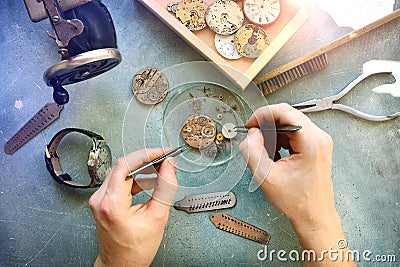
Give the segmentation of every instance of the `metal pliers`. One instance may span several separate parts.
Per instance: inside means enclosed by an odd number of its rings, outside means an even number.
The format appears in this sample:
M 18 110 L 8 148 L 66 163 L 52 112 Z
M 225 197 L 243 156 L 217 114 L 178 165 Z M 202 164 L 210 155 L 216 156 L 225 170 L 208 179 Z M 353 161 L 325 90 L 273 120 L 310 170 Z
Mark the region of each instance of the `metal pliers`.
M 334 109 L 343 111 L 366 120 L 373 121 L 386 121 L 400 116 L 400 112 L 395 113 L 391 115 L 385 116 L 381 116 L 371 115 L 357 110 L 348 106 L 341 104 L 334 103 L 341 98 L 357 85 L 359 83 L 370 75 L 378 73 L 391 73 L 395 76 L 396 72 L 398 75 L 398 69 L 394 70 L 389 68 L 394 66 L 398 67 L 398 62 L 392 63 L 392 66 L 384 65 L 380 65 L 376 63 L 383 63 L 381 62 L 374 61 L 370 61 L 363 65 L 363 74 L 354 80 L 347 86 L 341 91 L 337 94 L 329 97 L 314 99 L 293 105 L 291 106 L 303 112 L 316 112 L 330 109 Z M 396 86 L 400 86 L 400 81 L 398 81 Z

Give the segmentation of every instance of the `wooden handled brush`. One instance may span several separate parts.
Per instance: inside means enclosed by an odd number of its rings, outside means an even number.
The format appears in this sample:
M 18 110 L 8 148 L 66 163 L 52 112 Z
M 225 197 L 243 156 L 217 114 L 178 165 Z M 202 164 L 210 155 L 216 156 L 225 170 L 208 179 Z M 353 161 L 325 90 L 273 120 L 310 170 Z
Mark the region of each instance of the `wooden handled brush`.
M 366 33 L 383 25 L 400 16 L 400 10 L 398 10 L 376 21 L 350 33 L 306 55 L 292 61 L 253 80 L 253 81 L 260 89 L 264 95 L 270 94 L 271 93 L 291 82 L 317 71 L 324 69 L 328 66 L 327 52 L 352 40 Z

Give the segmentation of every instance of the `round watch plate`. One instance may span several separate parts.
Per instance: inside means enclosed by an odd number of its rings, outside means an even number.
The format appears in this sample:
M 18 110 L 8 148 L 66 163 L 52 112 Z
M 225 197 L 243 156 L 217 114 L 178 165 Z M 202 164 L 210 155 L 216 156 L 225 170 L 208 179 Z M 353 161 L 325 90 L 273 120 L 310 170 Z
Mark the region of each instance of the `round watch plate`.
M 167 78 L 165 76 L 162 72 L 154 68 L 145 68 L 136 73 L 133 78 L 132 83 L 132 91 L 136 99 L 143 104 L 152 105 L 156 104 L 162 101 L 167 96 L 169 87 Z
M 202 114 L 194 115 L 189 116 L 182 127 L 181 135 L 184 140 L 186 144 L 194 148 L 206 148 L 210 146 L 214 141 L 216 134 L 216 125 L 214 121 L 209 117 Z
M 263 29 L 259 26 L 252 24 L 246 24 L 241 27 L 235 34 L 235 45 L 237 50 L 239 54 L 245 57 L 252 58 L 257 58 L 265 49 L 268 46 L 267 35 Z
M 235 125 L 232 123 L 227 123 L 222 126 L 222 133 L 223 137 L 228 138 L 226 139 L 231 139 L 236 137 L 237 133 L 236 129 L 236 125 Z
M 202 0 L 183 0 L 177 5 L 176 10 L 176 18 L 190 30 L 195 31 L 203 29 L 206 27 L 205 15 L 208 5 Z
M 224 57 L 228 59 L 238 59 L 242 57 L 238 52 L 235 45 L 235 36 L 233 35 L 224 35 L 216 34 L 214 40 L 215 46 L 218 52 Z
M 212 30 L 218 34 L 225 35 L 229 35 L 235 33 L 242 25 L 244 20 L 244 16 L 242 10 L 236 2 L 229 0 L 219 0 L 209 6 L 206 11 L 206 20 L 207 24 Z
M 243 8 L 245 16 L 253 23 L 260 25 L 266 25 L 272 23 L 277 19 L 279 15 L 281 10 L 280 1 L 278 0 L 244 0 Z

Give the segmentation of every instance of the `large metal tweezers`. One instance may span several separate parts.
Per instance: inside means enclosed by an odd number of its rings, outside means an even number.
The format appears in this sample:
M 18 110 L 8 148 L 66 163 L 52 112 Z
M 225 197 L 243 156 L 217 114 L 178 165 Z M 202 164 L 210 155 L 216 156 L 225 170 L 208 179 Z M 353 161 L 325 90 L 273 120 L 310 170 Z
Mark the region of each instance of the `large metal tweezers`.
M 133 178 L 138 174 L 143 173 L 143 172 L 151 167 L 154 167 L 160 164 L 166 159 L 169 157 L 174 157 L 182 153 L 188 149 L 191 148 L 185 144 L 168 152 L 164 154 L 164 155 L 153 160 L 148 163 L 140 168 L 130 173 L 126 178 L 127 179 Z

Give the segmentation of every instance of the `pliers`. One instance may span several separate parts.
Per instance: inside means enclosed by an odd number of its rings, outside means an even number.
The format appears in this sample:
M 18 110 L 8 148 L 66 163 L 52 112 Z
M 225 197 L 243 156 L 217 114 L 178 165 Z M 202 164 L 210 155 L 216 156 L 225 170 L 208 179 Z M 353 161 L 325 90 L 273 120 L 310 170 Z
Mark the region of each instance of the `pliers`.
M 341 91 L 337 94 L 332 96 L 316 99 L 309 100 L 304 102 L 293 105 L 291 106 L 303 112 L 315 112 L 332 109 L 340 110 L 369 121 L 386 121 L 400 116 L 400 112 L 395 113 L 391 115 L 385 116 L 381 116 L 371 115 L 357 110 L 348 106 L 341 104 L 337 104 L 336 101 L 340 99 L 352 89 L 359 83 L 370 75 L 378 73 L 391 73 L 395 75 L 397 69 L 393 70 L 388 69 L 388 67 L 398 66 L 399 62 L 389 62 L 394 65 L 390 66 L 384 65 L 384 67 L 381 65 L 377 67 L 378 63 L 382 63 L 382 61 L 370 61 L 363 65 L 363 74 L 354 80 L 347 86 Z M 400 86 L 398 82 L 396 86 Z

